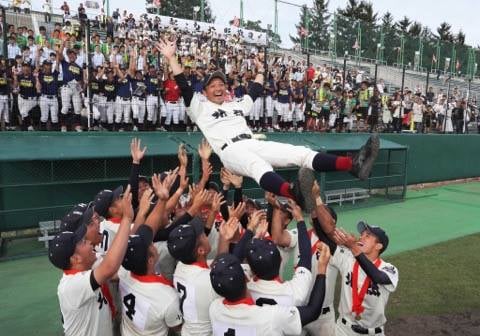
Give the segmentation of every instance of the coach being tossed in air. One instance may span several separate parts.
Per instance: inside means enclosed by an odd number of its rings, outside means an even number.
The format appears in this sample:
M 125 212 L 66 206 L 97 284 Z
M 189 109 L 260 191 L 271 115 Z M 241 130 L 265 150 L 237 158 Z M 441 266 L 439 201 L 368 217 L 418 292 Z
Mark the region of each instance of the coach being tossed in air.
M 299 191 L 298 187 L 291 188 L 290 184 L 273 171 L 273 167 L 289 167 L 296 166 L 318 171 L 349 171 L 354 175 L 365 180 L 369 175 L 379 148 L 379 139 L 377 135 L 373 135 L 354 158 L 337 156 L 323 153 L 318 153 L 306 147 L 268 141 L 259 141 L 253 138 L 252 132 L 248 127 L 244 117 L 252 108 L 254 100 L 262 94 L 264 77 L 261 62 L 256 59 L 257 75 L 249 90 L 249 95 L 245 95 L 242 100 L 234 102 L 225 102 L 226 80 L 225 75 L 220 71 L 216 71 L 204 79 L 203 95 L 193 95 L 193 90 L 189 85 L 181 67 L 176 58 L 176 41 L 160 41 L 156 46 L 167 59 L 176 81 L 181 90 L 186 106 L 190 106 L 189 113 L 192 122 L 196 123 L 211 146 L 227 169 L 237 174 L 253 178 L 263 189 L 288 198 L 295 199 L 302 207 L 305 199 L 307 209 L 313 207 L 313 201 L 311 197 L 311 188 L 313 184 L 313 174 L 307 174 L 305 178 L 299 177 L 303 192 Z

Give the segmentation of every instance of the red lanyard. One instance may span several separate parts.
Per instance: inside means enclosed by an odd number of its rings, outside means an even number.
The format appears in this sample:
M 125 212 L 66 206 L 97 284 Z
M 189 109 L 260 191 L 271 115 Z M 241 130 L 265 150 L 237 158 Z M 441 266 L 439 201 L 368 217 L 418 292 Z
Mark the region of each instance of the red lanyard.
M 358 280 L 359 264 L 356 260 L 353 267 L 352 278 L 352 312 L 356 314 L 358 318 L 364 310 L 364 308 L 362 304 L 368 289 L 371 283 L 371 280 L 367 275 L 361 287 L 360 292 L 358 292 Z M 381 259 L 377 259 L 373 264 L 378 268 L 381 262 Z

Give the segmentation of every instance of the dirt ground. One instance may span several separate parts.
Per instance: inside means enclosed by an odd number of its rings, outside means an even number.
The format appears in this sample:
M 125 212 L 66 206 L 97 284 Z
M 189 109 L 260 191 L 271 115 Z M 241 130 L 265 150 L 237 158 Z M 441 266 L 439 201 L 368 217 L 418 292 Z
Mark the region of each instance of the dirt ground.
M 387 322 L 386 329 L 386 335 L 391 336 L 413 336 L 411 335 L 446 336 L 452 335 L 459 336 L 480 336 L 480 311 L 470 312 L 454 314 L 450 314 L 431 316 L 416 316 L 396 319 Z

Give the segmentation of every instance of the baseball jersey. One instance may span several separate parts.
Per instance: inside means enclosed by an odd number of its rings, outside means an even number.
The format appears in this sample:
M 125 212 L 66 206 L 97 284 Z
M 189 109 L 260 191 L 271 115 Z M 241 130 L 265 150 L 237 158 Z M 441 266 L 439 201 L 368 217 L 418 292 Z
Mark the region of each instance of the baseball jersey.
M 37 96 L 35 85 L 36 80 L 34 79 L 33 75 L 26 76 L 24 75 L 19 75 L 18 77 L 19 93 L 22 97 L 32 98 Z
M 122 336 L 133 335 L 168 335 L 169 328 L 176 327 L 182 323 L 182 316 L 179 305 L 179 300 L 176 292 L 172 286 L 171 282 L 162 276 L 156 275 L 136 275 L 121 267 L 118 272 L 119 280 L 119 285 L 122 301 L 122 321 L 121 332 Z
M 220 152 L 223 145 L 232 143 L 231 139 L 240 134 L 244 134 L 253 135 L 246 122 L 244 116 L 249 113 L 253 105 L 253 100 L 248 94 L 241 99 L 231 102 L 224 102 L 221 106 L 207 100 L 206 96 L 200 95 L 194 95 L 190 103 L 190 107 L 187 111 L 193 123 L 196 123 L 209 143 L 217 154 Z
M 247 298 L 233 303 L 227 301 L 223 299 L 217 299 L 210 305 L 210 317 L 212 322 L 213 336 L 256 336 L 267 335 L 271 336 L 282 335 L 300 335 L 302 327 L 300 315 L 297 307 L 286 307 L 279 305 L 270 305 L 256 306 L 251 298 Z
M 381 260 L 378 268 L 386 274 L 392 282 L 388 285 L 381 285 L 371 282 L 362 304 L 365 310 L 361 314 L 361 320 L 355 321 L 356 314 L 352 312 L 352 274 L 354 265 L 356 260 L 350 250 L 342 246 L 338 246 L 336 251 L 329 262 L 340 271 L 342 278 L 341 296 L 339 306 L 339 312 L 340 316 L 365 328 L 371 328 L 380 327 L 384 325 L 386 321 L 385 314 L 385 309 L 390 293 L 394 292 L 398 284 L 399 276 L 397 268 L 391 264 Z M 361 288 L 367 275 L 360 266 L 358 272 L 358 291 Z
M 39 81 L 41 85 L 41 93 L 45 95 L 55 96 L 58 92 L 58 75 L 59 75 L 58 71 L 54 70 L 53 72 L 49 74 L 41 73 L 39 75 Z
M 285 270 L 285 268 L 292 257 L 293 255 L 296 259 L 298 255 L 298 247 L 295 251 L 295 247 L 297 247 L 298 241 L 298 233 L 297 229 L 294 229 L 290 230 L 284 230 L 289 234 L 290 238 L 290 245 L 286 247 L 277 246 L 278 249 L 280 253 L 281 259 L 279 274 L 282 278 L 283 277 Z
M 80 66 L 79 66 L 74 62 L 71 63 L 64 60 L 61 61 L 61 65 L 63 76 L 63 81 L 66 83 L 71 82 L 69 81 L 75 80 L 78 82 L 82 80 L 82 70 Z
M 121 218 L 109 218 L 108 220 L 104 219 L 100 224 L 100 231 L 103 237 L 99 247 L 98 252 L 106 253 L 111 245 L 118 231 L 121 220 Z M 130 226 L 133 227 L 133 222 Z
M 154 246 L 157 250 L 159 257 L 157 262 L 155 266 L 155 272 L 164 276 L 171 281 L 173 279 L 173 275 L 177 263 L 176 259 L 172 257 L 168 250 L 167 241 L 157 241 L 159 242 L 154 242 Z
M 180 308 L 183 314 L 184 320 L 181 336 L 200 335 L 210 336 L 212 332 L 211 324 L 209 314 L 209 307 L 212 301 L 218 297 L 212 287 L 210 280 L 210 270 L 206 264 L 194 263 L 189 265 L 178 261 L 174 274 L 174 285 L 178 293 L 180 304 Z
M 256 304 L 260 306 L 267 304 L 276 305 L 276 304 L 287 307 L 294 306 L 302 306 L 306 304 L 309 288 L 312 281 L 312 275 L 310 271 L 303 267 L 297 267 L 291 280 L 283 282 L 279 279 L 269 280 L 271 281 L 254 278 L 247 283 L 247 287 Z
M 81 272 L 64 272 L 59 284 L 57 291 L 62 316 L 64 332 L 66 336 L 73 335 L 112 335 L 111 311 L 107 301 L 100 288 L 93 290 L 90 281 L 92 270 Z

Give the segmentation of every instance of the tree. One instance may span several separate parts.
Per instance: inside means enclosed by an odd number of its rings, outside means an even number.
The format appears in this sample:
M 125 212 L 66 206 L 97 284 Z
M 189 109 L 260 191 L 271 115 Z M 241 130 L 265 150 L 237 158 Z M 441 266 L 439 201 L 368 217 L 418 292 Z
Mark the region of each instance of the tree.
M 438 38 L 442 41 L 454 42 L 453 41 L 453 35 L 451 31 L 451 25 L 446 22 L 442 22 L 438 28 L 437 27 Z
M 422 31 L 422 24 L 416 21 L 410 25 L 410 26 L 408 30 L 408 34 L 413 37 L 419 37 Z
M 195 14 L 193 8 L 196 6 L 200 7 L 201 3 L 201 0 L 177 0 L 173 1 L 162 1 L 159 10 L 158 14 L 178 18 L 193 20 Z M 208 0 L 204 0 L 204 17 L 206 22 L 212 23 L 215 21 L 210 4 Z M 197 13 L 197 20 L 200 20 L 201 17 L 200 13 Z M 153 13 L 157 13 L 155 9 L 153 9 Z
M 456 43 L 463 46 L 465 43 L 465 35 L 461 29 L 460 29 L 456 37 L 455 38 L 455 43 Z
M 359 4 L 357 0 L 349 0 L 346 7 L 343 9 L 338 8 L 338 14 L 348 18 L 352 18 L 356 19 L 358 16 L 359 8 Z
M 329 32 L 328 30 L 331 16 L 328 11 L 328 0 L 314 0 L 313 11 L 310 12 L 311 16 L 309 27 L 311 34 L 309 38 L 309 47 L 315 49 L 320 50 L 324 50 L 328 49 L 329 39 Z
M 389 12 L 388 11 L 382 16 L 381 23 L 382 28 L 387 29 L 391 29 L 394 25 L 394 20 L 393 15 Z
M 289 35 L 289 36 L 291 40 L 294 44 L 300 44 L 303 49 L 305 42 L 305 33 L 310 35 L 310 31 L 307 31 L 306 23 L 307 19 L 311 17 L 311 15 L 310 10 L 306 7 L 308 6 L 302 6 L 300 14 L 300 19 L 299 24 L 295 25 L 297 33 L 297 36 L 295 36 Z M 309 12 L 307 16 L 307 11 Z
M 398 30 L 402 33 L 406 34 L 408 31 L 408 29 L 412 22 L 408 17 L 404 16 L 404 18 L 396 23 L 396 26 Z

